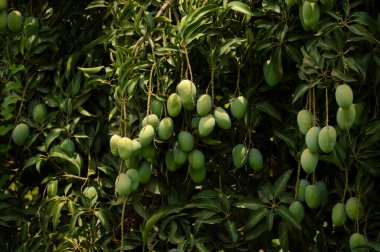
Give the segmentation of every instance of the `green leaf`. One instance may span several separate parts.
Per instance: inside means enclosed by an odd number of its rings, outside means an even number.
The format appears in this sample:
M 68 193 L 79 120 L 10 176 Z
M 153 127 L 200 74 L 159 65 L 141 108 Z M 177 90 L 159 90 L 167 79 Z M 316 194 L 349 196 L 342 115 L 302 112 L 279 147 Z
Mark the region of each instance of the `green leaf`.
M 63 130 L 64 129 L 58 128 L 53 128 L 55 129 L 51 129 L 47 135 L 45 141 L 45 148 L 48 149 L 50 145 L 60 134 Z
M 146 222 L 143 228 L 142 235 L 142 236 L 144 243 L 146 243 L 148 234 L 152 229 L 155 223 L 159 221 L 162 217 L 166 215 L 167 211 L 166 210 L 162 210 L 152 215 Z
M 108 5 L 106 1 L 102 0 L 95 0 L 93 1 L 84 9 L 87 10 L 95 8 L 104 8 L 108 7 Z
M 282 122 L 282 118 L 280 113 L 278 111 L 274 106 L 267 102 L 261 102 L 256 105 L 257 109 L 261 110 L 262 111 L 275 118 L 281 122 Z
M 105 214 L 103 209 L 102 209 L 95 211 L 94 214 L 98 219 L 104 227 L 108 233 L 110 229 L 110 228 L 108 219 Z
M 97 66 L 99 67 L 84 68 L 78 67 L 78 69 L 82 71 L 85 74 L 94 74 L 98 73 L 103 69 L 106 67 L 102 66 Z
M 281 205 L 281 206 L 275 209 L 276 214 L 283 218 L 283 220 L 285 220 L 298 229 L 301 230 L 301 226 L 299 222 L 297 220 L 291 213 L 287 208 Z
M 366 135 L 370 135 L 380 132 L 380 120 L 377 120 L 373 121 L 367 124 L 364 129 Z
M 36 163 L 44 158 L 45 157 L 41 154 L 37 154 L 37 155 L 30 158 L 26 161 L 25 162 L 23 168 L 24 169 L 31 166 L 36 164 Z
M 227 6 L 233 10 L 234 10 L 241 13 L 248 15 L 252 15 L 252 12 L 249 6 L 246 4 L 239 1 L 231 1 L 233 2 L 229 2 Z
M 297 146 L 296 138 L 292 132 L 287 132 L 283 129 L 279 129 L 274 131 L 274 136 L 284 141 L 288 147 L 292 150 L 296 150 Z
M 238 240 L 238 235 L 236 227 L 235 222 L 231 221 L 232 220 L 227 220 L 225 223 L 226 228 L 232 242 L 232 243 L 236 243 Z
M 265 205 L 261 200 L 257 199 L 245 199 L 240 201 L 234 204 L 238 208 L 245 208 L 253 210 L 257 210 L 257 209 L 265 207 Z
M 333 69 L 331 73 L 331 75 L 343 81 L 347 82 L 351 82 L 356 81 L 356 79 L 343 73 L 336 69 Z
M 367 247 L 373 249 L 375 251 L 379 252 L 380 250 L 380 243 L 378 242 L 368 242 L 366 245 L 362 246 L 360 246 L 361 247 Z M 353 248 L 353 251 L 355 251 L 355 248 Z M 358 247 L 356 248 L 359 248 L 359 246 Z
M 284 251 L 289 251 L 289 247 L 288 224 L 282 221 L 279 223 L 278 230 L 278 235 L 281 247 L 283 250 Z
M 54 207 L 52 218 L 52 219 L 53 228 L 55 231 L 58 225 L 61 214 L 61 210 L 62 208 L 65 204 L 65 202 L 57 202 Z
M 58 148 L 57 149 L 51 152 L 49 156 L 50 157 L 61 158 L 67 161 L 73 165 L 76 171 L 75 172 L 76 175 L 80 175 L 81 170 L 82 166 L 80 162 L 77 159 L 69 157 L 69 156 Z
M 293 97 L 292 100 L 292 104 L 293 104 L 300 98 L 309 90 L 310 86 L 307 84 L 299 84 L 297 88 L 292 96 Z
M 293 171 L 292 169 L 285 172 L 277 179 L 272 187 L 273 196 L 274 198 L 278 198 L 280 195 L 280 194 L 284 192 L 286 188 L 292 172 Z
M 244 227 L 245 229 L 249 229 L 253 227 L 257 224 L 265 217 L 269 214 L 269 210 L 266 208 L 261 208 L 255 211 L 255 212 L 251 214 L 246 223 Z

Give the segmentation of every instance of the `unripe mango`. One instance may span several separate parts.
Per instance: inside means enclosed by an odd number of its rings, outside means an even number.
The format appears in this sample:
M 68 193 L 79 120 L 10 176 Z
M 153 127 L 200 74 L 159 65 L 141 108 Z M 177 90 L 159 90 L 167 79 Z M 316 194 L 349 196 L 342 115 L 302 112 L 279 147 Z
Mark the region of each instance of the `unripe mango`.
M 154 135 L 155 133 L 154 128 L 150 125 L 149 124 L 145 126 L 140 130 L 139 137 L 139 141 L 142 147 L 148 146 L 152 141 L 154 139 Z
M 351 219 L 353 221 L 360 220 L 363 216 L 363 210 L 364 212 L 363 206 L 360 200 L 356 197 L 352 197 L 348 199 L 346 203 L 346 213 L 350 220 Z
M 353 92 L 351 88 L 351 87 L 346 84 L 340 84 L 336 89 L 335 94 L 335 98 L 337 103 L 339 107 L 346 109 L 350 107 L 352 105 L 353 99 Z
M 206 168 L 204 166 L 199 169 L 194 169 L 190 167 L 189 168 L 189 173 L 191 178 L 193 182 L 198 184 L 204 181 L 206 177 Z
M 144 184 L 148 183 L 151 177 L 152 171 L 152 164 L 149 162 L 145 160 L 144 161 L 143 160 L 139 166 L 138 170 L 139 176 L 139 181 L 140 183 Z
M 319 146 L 318 139 L 321 128 L 316 126 L 309 129 L 305 137 L 305 141 L 308 148 L 311 152 L 316 153 L 318 152 Z
M 48 113 L 46 105 L 42 103 L 38 104 L 34 107 L 32 114 L 33 121 L 40 124 L 44 122 L 45 121 L 47 117 L 47 113 Z
M 163 110 L 163 106 L 162 102 L 156 99 L 152 99 L 150 104 L 150 108 L 151 112 L 157 116 L 157 118 L 160 118 L 162 114 Z
M 310 111 L 306 110 L 300 110 L 297 116 L 297 122 L 300 132 L 304 135 L 306 135 L 309 130 L 312 126 L 313 120 L 313 115 Z
M 142 121 L 141 126 L 144 127 L 147 125 L 151 125 L 154 129 L 156 129 L 159 123 L 159 120 L 156 114 L 150 114 L 145 117 L 144 117 Z
M 213 117 L 214 116 L 210 114 L 200 118 L 199 124 L 198 128 L 199 134 L 201 137 L 205 137 L 207 136 L 214 130 L 215 126 L 215 118 Z
M 239 168 L 245 165 L 247 161 L 248 157 L 248 151 L 246 147 L 242 144 L 238 144 L 233 148 L 232 153 L 232 157 L 233 163 L 236 168 Z
M 318 25 L 320 17 L 320 11 L 318 3 L 312 3 L 308 1 L 305 1 L 302 6 L 302 15 L 305 26 L 310 27 L 314 27 L 317 25 Z
M 263 158 L 261 152 L 256 148 L 252 148 L 249 150 L 248 157 L 248 163 L 251 168 L 256 172 L 258 172 L 262 170 L 263 168 Z
M 130 178 L 127 174 L 123 173 L 120 173 L 118 177 L 116 179 L 115 186 L 115 190 L 118 195 L 123 196 L 128 196 L 131 192 L 131 187 L 132 183 Z
M 318 139 L 319 146 L 322 151 L 326 153 L 330 153 L 334 148 L 336 143 L 337 134 L 335 128 L 332 126 L 326 126 L 322 128 L 319 134 Z
M 133 139 L 132 142 L 132 156 L 135 156 L 140 155 L 142 146 L 141 146 L 140 142 L 136 139 Z
M 345 205 L 341 203 L 336 203 L 338 204 L 335 204 L 332 210 L 332 222 L 336 227 L 340 227 L 344 225 L 347 219 L 346 211 L 345 210 Z
M 132 141 L 130 138 L 126 137 L 123 137 L 119 139 L 118 144 L 118 152 L 120 157 L 124 160 L 128 159 L 132 156 L 133 150 Z
M 190 111 L 195 107 L 196 101 L 196 87 L 194 83 L 190 80 L 182 80 L 177 86 L 177 92 L 186 110 L 190 110 Z
M 305 213 L 304 207 L 302 203 L 299 201 L 293 201 L 289 207 L 289 210 L 291 213 L 295 218 L 298 222 L 300 222 L 304 219 Z
M 356 247 L 358 247 L 362 245 L 366 245 L 368 242 L 365 236 L 359 233 L 355 233 L 351 235 L 349 240 L 349 244 L 351 251 L 356 252 L 367 252 L 370 250 L 367 248 L 360 248 L 356 249 Z
M 320 154 L 311 152 L 307 147 L 302 153 L 300 162 L 303 169 L 307 174 L 310 174 L 314 172 L 317 166 L 318 162 L 319 155 Z
M 216 107 L 214 110 L 213 114 L 215 119 L 215 121 L 218 126 L 219 127 L 226 130 L 230 128 L 232 123 L 229 115 L 222 107 Z
M 159 123 L 158 128 L 158 135 L 161 140 L 167 140 L 172 136 L 174 128 L 174 124 L 172 118 L 168 117 L 164 117 Z
M 316 185 L 310 185 L 306 187 L 305 194 L 305 199 L 306 203 L 310 209 L 315 209 L 321 206 L 321 202 L 322 200 L 321 195 L 319 189 Z
M 193 169 L 201 169 L 205 164 L 205 160 L 204 155 L 201 150 L 194 149 L 193 151 L 189 153 L 188 158 L 190 166 Z
M 132 192 L 137 190 L 138 187 L 140 182 L 139 179 L 139 174 L 137 170 L 135 169 L 128 169 L 126 173 L 129 177 L 131 181 L 131 190 Z
M 263 66 L 263 70 L 264 78 L 267 84 L 271 87 L 273 87 L 277 85 L 280 81 L 282 77 L 282 65 L 278 66 L 278 69 L 275 69 L 275 67 L 273 61 L 269 60 L 267 60 Z
M 205 116 L 210 113 L 210 112 L 212 108 L 212 101 L 211 97 L 207 94 L 203 94 L 198 98 L 196 107 L 198 115 L 201 116 Z
M 248 104 L 248 103 L 247 99 L 243 96 L 239 96 L 239 97 L 234 98 L 231 103 L 230 108 L 232 116 L 237 119 L 242 119 L 245 115 L 247 110 Z
M 177 117 L 181 111 L 182 107 L 182 103 L 180 98 L 178 94 L 177 93 L 173 93 L 168 97 L 167 104 L 167 109 L 169 116 L 173 117 Z
M 343 130 L 347 130 L 351 128 L 355 121 L 356 115 L 355 105 L 353 104 L 352 104 L 346 109 L 340 108 L 338 109 L 336 118 L 338 126 Z
M 186 131 L 181 131 L 178 135 L 178 142 L 181 149 L 185 152 L 189 152 L 193 150 L 194 146 L 194 138 L 190 132 Z
M 173 150 L 168 150 L 165 155 L 165 160 L 166 168 L 170 171 L 176 171 L 180 166 L 179 164 L 175 163 L 174 158 Z
M 310 182 L 304 179 L 300 179 L 299 182 L 298 186 L 297 199 L 302 202 L 305 202 L 305 195 L 306 187 L 310 185 Z
M 25 144 L 29 136 L 30 131 L 28 125 L 24 123 L 19 123 L 13 130 L 12 135 L 12 139 L 15 144 L 21 146 Z
M 16 33 L 21 31 L 22 25 L 22 15 L 19 11 L 15 10 L 9 13 L 7 17 L 7 23 L 8 29 L 12 32 Z

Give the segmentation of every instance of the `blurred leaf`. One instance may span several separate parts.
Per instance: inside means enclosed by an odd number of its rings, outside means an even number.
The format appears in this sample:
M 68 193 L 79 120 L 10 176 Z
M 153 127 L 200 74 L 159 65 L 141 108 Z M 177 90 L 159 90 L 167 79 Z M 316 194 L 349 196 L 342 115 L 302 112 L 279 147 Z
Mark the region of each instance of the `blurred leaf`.
M 285 172 L 277 179 L 272 187 L 273 196 L 274 198 L 278 198 L 282 192 L 283 193 L 286 189 L 287 185 L 293 170 L 292 169 Z
M 289 223 L 298 229 L 301 230 L 301 226 L 299 222 L 297 220 L 291 213 L 287 208 L 282 205 L 275 209 L 276 214 L 283 218 L 283 220 L 287 221 Z
M 252 13 L 252 12 L 249 6 L 246 4 L 239 1 L 232 1 L 227 4 L 228 7 L 236 11 L 247 15 L 251 15 Z
M 227 220 L 225 223 L 226 228 L 232 242 L 232 243 L 236 243 L 238 240 L 238 235 L 236 227 L 235 222 L 231 221 L 232 220 Z
M 259 208 L 259 209 L 252 213 L 251 214 L 248 219 L 244 227 L 246 229 L 250 229 L 260 222 L 260 221 L 264 218 L 269 214 L 269 210 L 266 208 Z
M 275 118 L 281 122 L 282 122 L 282 118 L 280 113 L 278 111 L 274 106 L 267 102 L 261 102 L 256 105 L 257 109 L 261 110 L 262 111 Z

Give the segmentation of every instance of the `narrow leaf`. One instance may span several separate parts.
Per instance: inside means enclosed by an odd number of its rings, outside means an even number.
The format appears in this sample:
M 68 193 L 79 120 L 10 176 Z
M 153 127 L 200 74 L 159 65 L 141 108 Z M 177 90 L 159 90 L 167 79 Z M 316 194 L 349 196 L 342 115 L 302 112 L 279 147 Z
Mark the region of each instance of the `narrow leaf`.
M 265 205 L 261 200 L 257 199 L 244 199 L 235 204 L 236 207 L 239 208 L 245 208 L 253 210 L 257 210 L 257 209 L 265 207 Z
M 301 226 L 299 222 L 295 218 L 287 208 L 281 205 L 281 206 L 275 209 L 276 214 L 278 215 L 295 227 L 300 230 L 301 230 Z
M 252 12 L 249 6 L 246 4 L 239 1 L 231 1 L 233 2 L 229 2 L 227 6 L 233 10 L 234 10 L 241 13 L 248 15 L 252 15 Z
M 267 102 L 261 102 L 256 105 L 257 109 L 261 110 L 262 111 L 275 118 L 281 122 L 282 122 L 282 118 L 280 113 L 278 111 L 274 106 Z
M 166 213 L 167 211 L 165 210 L 163 210 L 159 212 L 154 214 L 149 218 L 145 224 L 145 225 L 142 232 L 143 241 L 146 242 L 147 240 L 147 236 L 148 234 L 152 229 L 155 223 L 159 221 Z
M 272 188 L 272 190 L 274 198 L 278 198 L 282 192 L 286 189 L 287 184 L 290 178 L 292 171 L 292 169 L 283 173 L 275 182 Z
M 238 240 L 238 235 L 236 227 L 235 222 L 231 221 L 232 220 L 227 220 L 225 224 L 226 228 L 231 240 L 232 240 L 233 243 L 236 243 Z
M 266 217 L 269 212 L 269 210 L 265 208 L 260 208 L 254 213 L 250 216 L 245 226 L 246 229 L 249 229 L 253 227 L 258 223 L 265 217 Z

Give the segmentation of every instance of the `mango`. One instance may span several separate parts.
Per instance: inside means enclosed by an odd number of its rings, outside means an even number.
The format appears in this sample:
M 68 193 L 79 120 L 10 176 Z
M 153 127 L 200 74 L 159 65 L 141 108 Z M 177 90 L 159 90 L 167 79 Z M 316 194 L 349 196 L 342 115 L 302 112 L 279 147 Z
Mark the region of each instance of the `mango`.
M 193 182 L 198 184 L 203 182 L 205 180 L 206 176 L 206 168 L 204 166 L 199 169 L 194 169 L 190 167 L 189 168 L 189 172 L 190 178 L 191 178 Z
M 200 96 L 197 101 L 196 107 L 198 115 L 202 117 L 203 116 L 205 116 L 210 113 L 210 112 L 212 108 L 212 100 L 209 94 L 204 94 Z
M 156 129 L 159 123 L 159 120 L 156 114 L 150 114 L 145 117 L 144 117 L 142 121 L 141 126 L 144 127 L 147 125 L 151 125 L 154 129 Z
M 306 110 L 302 110 L 298 112 L 297 117 L 297 122 L 300 132 L 304 135 L 306 135 L 309 130 L 312 126 L 313 122 L 313 115 L 310 111 Z
M 278 69 L 275 69 L 275 67 L 273 61 L 269 60 L 267 60 L 263 66 L 263 70 L 264 78 L 267 84 L 271 87 L 273 87 L 277 85 L 280 81 L 282 77 L 282 66 L 278 66 Z
M 174 157 L 173 150 L 168 150 L 165 155 L 165 160 L 166 168 L 170 171 L 176 171 L 180 166 L 180 165 L 174 162 Z
M 326 153 L 331 153 L 334 148 L 336 143 L 337 135 L 335 128 L 332 126 L 326 126 L 322 128 L 319 134 L 318 139 L 319 146 L 322 151 Z
M 185 108 L 185 109 L 190 111 L 194 109 L 196 102 L 196 92 L 197 90 L 195 84 L 190 80 L 182 80 L 177 86 L 177 92 Z
M 209 135 L 214 129 L 215 127 L 215 118 L 213 117 L 214 116 L 210 114 L 208 115 L 200 118 L 198 129 L 200 137 L 205 137 Z
M 237 119 L 242 119 L 245 115 L 247 111 L 248 106 L 248 102 L 246 98 L 244 96 L 240 96 L 235 98 L 234 98 L 231 103 L 230 108 L 232 116 Z
M 162 102 L 156 99 L 152 99 L 150 105 L 150 109 L 151 113 L 155 114 L 158 117 L 156 118 L 160 118 L 162 115 L 163 110 L 163 106 Z
M 38 104 L 33 108 L 33 110 L 32 115 L 33 121 L 40 124 L 44 122 L 46 120 L 48 112 L 47 109 L 46 105 L 42 103 Z
M 147 146 L 153 141 L 155 133 L 153 126 L 152 126 L 148 124 L 141 129 L 139 133 L 139 138 L 138 138 L 141 145 L 143 147 Z
M 199 150 L 195 149 L 189 153 L 188 158 L 189 164 L 192 169 L 196 169 L 196 170 L 200 169 L 205 166 L 205 159 L 204 154 Z
M 185 152 L 189 152 L 193 150 L 194 146 L 194 138 L 192 134 L 190 132 L 186 131 L 180 131 L 178 135 L 178 142 L 181 149 Z
M 368 242 L 365 236 L 359 233 L 355 233 L 351 235 L 349 240 L 349 244 L 351 251 L 356 252 L 367 252 L 370 250 L 367 248 L 360 248 L 356 249 L 356 247 L 363 245 L 366 245 Z
M 318 162 L 319 155 L 320 154 L 311 152 L 307 147 L 303 152 L 302 152 L 300 161 L 303 169 L 307 174 L 310 174 L 314 172 L 317 166 Z
M 314 3 L 307 1 L 305 1 L 302 6 L 302 15 L 305 26 L 310 27 L 314 27 L 318 25 L 320 17 L 320 11 L 318 3 Z
M 145 160 L 144 161 L 143 160 L 139 166 L 138 170 L 139 176 L 139 181 L 141 184 L 145 184 L 149 182 L 152 174 L 152 164 L 149 162 Z
M 248 157 L 248 163 L 251 168 L 256 172 L 260 172 L 263 168 L 263 158 L 261 152 L 256 148 L 252 148 L 249 150 Z
M 168 140 L 173 134 L 174 128 L 174 124 L 172 118 L 168 117 L 164 117 L 159 123 L 157 133 L 158 131 L 158 135 L 161 140 Z
M 360 200 L 356 197 L 352 197 L 348 199 L 346 203 L 346 213 L 349 219 L 353 221 L 359 220 L 363 217 L 364 211 L 363 205 Z
M 12 135 L 12 139 L 15 144 L 19 146 L 23 146 L 26 142 L 29 136 L 30 130 L 28 125 L 24 123 L 19 123 L 13 130 Z
M 130 138 L 126 137 L 123 137 L 119 139 L 118 144 L 118 153 L 120 157 L 124 160 L 128 159 L 132 156 L 133 150 L 132 141 Z
M 318 152 L 319 146 L 318 139 L 320 131 L 321 130 L 320 127 L 316 126 L 309 129 L 305 137 L 305 142 L 308 148 L 311 152 L 316 153 Z
M 300 222 L 304 219 L 305 213 L 304 207 L 302 203 L 299 201 L 293 201 L 289 207 L 289 210 L 291 213 L 295 218 L 298 222 Z
M 8 29 L 12 32 L 16 33 L 21 31 L 22 25 L 22 15 L 19 11 L 15 10 L 9 13 L 7 17 L 7 23 Z
M 238 144 L 233 148 L 232 153 L 232 157 L 233 163 L 236 168 L 239 168 L 245 165 L 247 161 L 248 157 L 248 151 L 246 147 L 242 144 Z
M 216 107 L 213 112 L 213 115 L 215 119 L 216 125 L 222 129 L 228 130 L 231 126 L 232 125 L 230 116 L 229 115 L 226 110 L 225 110 L 221 107 Z
M 132 192 L 137 190 L 138 187 L 140 182 L 139 178 L 139 174 L 137 170 L 135 169 L 128 169 L 126 173 L 126 175 L 128 175 L 131 181 L 131 190 Z
M 298 185 L 297 200 L 302 201 L 300 202 L 305 202 L 305 195 L 306 187 L 310 185 L 310 182 L 304 179 L 300 179 Z
M 339 107 L 346 109 L 347 109 L 352 105 L 353 101 L 353 92 L 350 86 L 346 84 L 340 84 L 336 89 L 335 94 L 335 98 L 337 103 Z
M 173 117 L 177 117 L 181 111 L 182 107 L 182 103 L 180 98 L 178 94 L 177 93 L 173 93 L 168 97 L 167 104 L 167 109 L 169 116 Z
M 344 225 L 347 219 L 347 217 L 345 209 L 345 205 L 341 203 L 336 203 L 338 204 L 335 204 L 332 210 L 331 217 L 332 215 L 332 222 L 336 227 L 340 227 Z
M 338 126 L 343 130 L 347 130 L 351 128 L 353 125 L 355 121 L 356 115 L 356 111 L 355 106 L 356 105 L 352 104 L 346 109 L 340 108 L 338 109 L 336 118 Z
M 305 199 L 306 203 L 310 209 L 315 209 L 321 206 L 322 199 L 319 188 L 315 185 L 308 185 L 305 190 Z
M 120 173 L 116 179 L 115 186 L 115 190 L 118 195 L 126 197 L 127 196 L 131 193 L 131 187 L 132 183 L 130 177 L 125 173 Z

